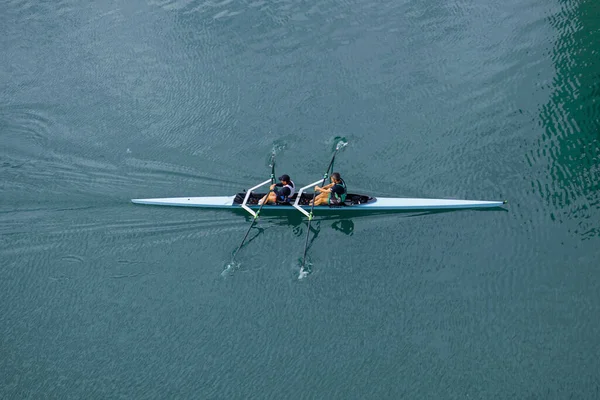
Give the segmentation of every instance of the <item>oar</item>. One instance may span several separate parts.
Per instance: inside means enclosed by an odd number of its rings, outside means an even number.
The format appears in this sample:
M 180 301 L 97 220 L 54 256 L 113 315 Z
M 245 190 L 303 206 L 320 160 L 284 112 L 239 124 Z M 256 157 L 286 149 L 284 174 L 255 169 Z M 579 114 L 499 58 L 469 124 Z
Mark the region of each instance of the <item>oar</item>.
M 262 208 L 268 201 L 264 201 L 260 206 L 253 218 L 251 224 L 246 233 L 241 243 L 237 249 L 233 254 L 232 259 L 232 263 L 234 260 L 236 255 L 243 246 L 250 232 L 254 225 L 257 221 Z M 273 152 L 271 156 L 271 168 L 272 166 L 271 175 L 271 181 L 273 185 L 275 182 L 275 153 Z M 267 199 L 273 189 L 269 189 L 269 191 L 266 195 Z
M 318 191 L 314 190 L 313 200 L 310 211 L 308 219 L 308 226 L 307 233 L 303 255 L 303 259 L 301 269 L 301 274 L 305 273 L 305 265 L 310 233 L 311 222 L 313 218 L 313 214 L 316 196 Z M 332 169 L 335 158 L 339 150 L 344 147 L 348 143 L 340 142 L 336 147 L 331 160 L 324 175 L 321 187 L 324 186 L 329 174 L 330 170 Z

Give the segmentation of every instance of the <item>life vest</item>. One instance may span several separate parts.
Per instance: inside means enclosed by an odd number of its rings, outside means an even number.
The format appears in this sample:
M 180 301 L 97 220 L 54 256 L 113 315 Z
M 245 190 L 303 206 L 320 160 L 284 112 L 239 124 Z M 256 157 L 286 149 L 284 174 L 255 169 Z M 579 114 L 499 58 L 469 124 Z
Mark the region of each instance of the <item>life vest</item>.
M 290 183 L 283 186 L 282 185 L 282 189 L 286 187 L 289 188 L 290 192 L 290 194 L 284 197 L 277 195 L 277 200 L 280 202 L 289 202 L 289 198 L 291 198 L 295 193 L 295 185 L 292 180 Z
M 345 200 L 347 195 L 347 188 L 344 180 L 342 178 L 340 183 L 335 183 L 334 188 L 336 185 L 340 186 L 344 189 L 344 193 L 340 195 L 336 192 L 330 191 L 328 199 L 328 202 L 332 201 L 331 200 L 332 194 L 335 198 L 337 203 L 339 204 L 344 203 Z

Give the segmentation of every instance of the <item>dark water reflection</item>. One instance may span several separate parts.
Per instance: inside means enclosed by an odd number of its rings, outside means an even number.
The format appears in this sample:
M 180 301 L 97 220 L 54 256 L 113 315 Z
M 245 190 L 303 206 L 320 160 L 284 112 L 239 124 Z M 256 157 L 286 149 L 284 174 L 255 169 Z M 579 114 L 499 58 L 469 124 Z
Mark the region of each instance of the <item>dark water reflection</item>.
M 552 207 L 552 218 L 560 223 L 575 224 L 571 232 L 582 239 L 588 239 L 600 235 L 600 224 L 597 217 L 600 206 L 600 76 L 598 68 L 598 55 L 600 39 L 600 25 L 597 16 L 599 10 L 596 1 L 562 2 L 562 11 L 550 18 L 551 25 L 560 33 L 551 54 L 557 75 L 553 83 L 553 89 L 549 102 L 540 108 L 540 117 L 546 132 L 538 141 L 539 148 L 530 154 L 534 164 L 548 162 L 548 174 L 551 179 L 551 185 L 544 185 L 537 179 L 532 184 Z

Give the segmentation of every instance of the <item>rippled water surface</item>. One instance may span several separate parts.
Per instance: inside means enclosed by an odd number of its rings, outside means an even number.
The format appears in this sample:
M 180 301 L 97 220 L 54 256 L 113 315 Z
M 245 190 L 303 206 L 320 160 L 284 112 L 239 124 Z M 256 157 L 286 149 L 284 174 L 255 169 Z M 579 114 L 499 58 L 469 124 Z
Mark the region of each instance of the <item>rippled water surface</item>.
M 0 398 L 15 398 L 361 398 L 591 399 L 599 397 L 600 277 L 600 5 L 590 0 L 478 2 L 412 1 L 170 1 L 94 2 L 13 0 L 3 2 L 0 27 Z M 336 137 L 345 137 L 349 144 L 334 163 L 353 191 L 380 196 L 510 200 L 505 210 L 332 216 L 314 219 L 307 254 L 312 273 L 298 281 L 308 224 L 300 214 L 264 214 L 229 270 L 225 270 L 252 220 L 241 212 L 135 206 L 130 198 L 229 195 L 269 178 L 269 153 L 277 148 L 277 173 L 289 173 L 300 186 L 319 179 L 327 166 Z

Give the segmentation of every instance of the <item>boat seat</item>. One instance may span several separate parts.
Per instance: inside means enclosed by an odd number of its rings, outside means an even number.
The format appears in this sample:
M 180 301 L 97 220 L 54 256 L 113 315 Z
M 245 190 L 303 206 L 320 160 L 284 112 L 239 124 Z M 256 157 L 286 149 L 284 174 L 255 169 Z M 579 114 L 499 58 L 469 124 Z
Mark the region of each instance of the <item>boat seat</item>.
M 371 197 L 363 195 L 353 194 L 349 193 L 343 205 L 329 206 L 332 208 L 336 208 L 355 205 L 368 203 L 368 202 L 374 200 Z M 259 200 L 267 193 L 252 193 L 248 200 L 248 205 L 257 205 Z M 310 201 L 313 199 L 314 195 L 313 193 L 302 193 L 302 197 L 299 204 L 303 206 L 308 206 Z M 241 204 L 243 201 L 246 194 L 245 191 L 241 193 L 237 193 L 234 200 L 234 204 Z M 298 194 L 294 194 L 290 199 L 290 203 L 277 203 L 283 205 L 290 205 L 295 202 Z

